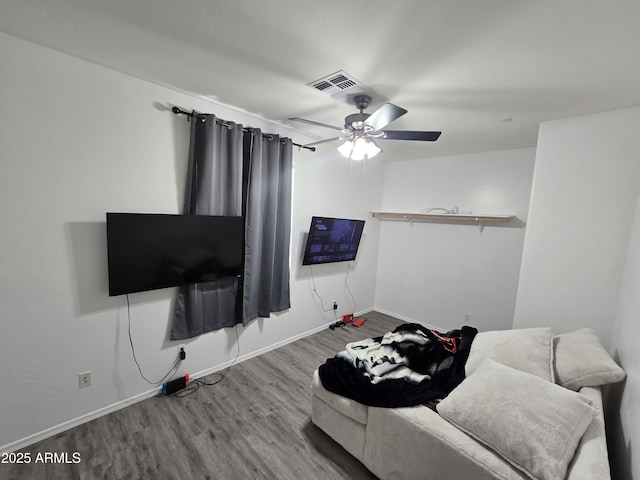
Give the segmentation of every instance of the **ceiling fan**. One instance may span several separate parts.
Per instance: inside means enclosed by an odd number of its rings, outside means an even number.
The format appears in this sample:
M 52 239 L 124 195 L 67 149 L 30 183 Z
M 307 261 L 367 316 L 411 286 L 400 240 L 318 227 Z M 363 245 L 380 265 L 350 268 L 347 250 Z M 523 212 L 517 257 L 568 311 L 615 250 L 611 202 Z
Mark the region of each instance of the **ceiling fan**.
M 346 116 L 343 128 L 297 117 L 290 117 L 289 120 L 296 121 L 340 131 L 341 135 L 304 145 L 308 147 L 338 140 L 345 141 L 338 148 L 339 152 L 344 156 L 353 160 L 362 160 L 371 158 L 382 151 L 375 141 L 379 139 L 394 140 L 436 141 L 442 132 L 435 131 L 381 130 L 385 127 L 405 114 L 407 110 L 387 102 L 371 114 L 363 112 L 371 102 L 371 97 L 367 95 L 355 95 L 352 100 L 360 112 Z

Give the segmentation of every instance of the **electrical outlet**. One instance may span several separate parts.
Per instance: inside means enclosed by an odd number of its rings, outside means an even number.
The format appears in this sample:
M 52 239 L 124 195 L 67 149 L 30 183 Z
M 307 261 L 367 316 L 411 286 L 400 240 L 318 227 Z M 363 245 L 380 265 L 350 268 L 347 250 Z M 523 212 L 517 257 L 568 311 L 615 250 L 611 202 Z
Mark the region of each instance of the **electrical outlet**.
M 333 304 L 333 309 L 336 310 L 337 310 L 338 306 L 337 302 L 334 301 Z
M 182 360 L 186 359 L 186 353 L 185 346 L 184 344 L 180 344 L 179 346 L 178 344 L 178 355 Z
M 471 323 L 471 315 L 470 313 L 466 313 L 465 316 L 465 323 Z
M 79 388 L 83 388 L 87 387 L 91 385 L 91 371 L 87 371 L 89 372 L 80 373 L 78 376 L 79 386 Z

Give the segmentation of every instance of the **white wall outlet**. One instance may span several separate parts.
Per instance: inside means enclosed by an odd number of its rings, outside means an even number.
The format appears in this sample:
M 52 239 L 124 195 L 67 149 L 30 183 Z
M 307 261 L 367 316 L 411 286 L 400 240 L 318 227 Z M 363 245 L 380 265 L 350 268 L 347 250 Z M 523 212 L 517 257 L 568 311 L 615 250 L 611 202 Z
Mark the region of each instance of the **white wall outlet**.
M 86 372 L 78 374 L 79 388 L 82 388 L 87 387 L 91 385 L 91 371 Z
M 184 359 L 186 359 L 186 352 L 185 345 L 183 344 L 179 344 L 181 345 L 178 345 L 177 351 L 179 358 Z M 184 357 L 181 357 L 181 352 L 184 351 Z
M 471 323 L 471 314 L 469 313 L 465 313 L 465 323 Z

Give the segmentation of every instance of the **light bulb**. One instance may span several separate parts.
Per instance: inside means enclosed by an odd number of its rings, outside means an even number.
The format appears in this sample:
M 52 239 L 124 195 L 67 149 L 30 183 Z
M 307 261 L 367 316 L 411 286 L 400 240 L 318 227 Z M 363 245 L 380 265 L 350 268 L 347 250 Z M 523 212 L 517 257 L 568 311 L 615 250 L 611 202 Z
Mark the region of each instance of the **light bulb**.
M 338 147 L 338 151 L 346 158 L 350 158 L 353 148 L 353 143 L 351 140 L 347 140 L 345 143 Z
M 376 155 L 381 152 L 381 149 L 371 140 L 364 137 L 358 137 L 354 140 L 347 140 L 345 143 L 338 147 L 339 152 L 344 156 L 353 160 L 359 161 L 372 158 Z

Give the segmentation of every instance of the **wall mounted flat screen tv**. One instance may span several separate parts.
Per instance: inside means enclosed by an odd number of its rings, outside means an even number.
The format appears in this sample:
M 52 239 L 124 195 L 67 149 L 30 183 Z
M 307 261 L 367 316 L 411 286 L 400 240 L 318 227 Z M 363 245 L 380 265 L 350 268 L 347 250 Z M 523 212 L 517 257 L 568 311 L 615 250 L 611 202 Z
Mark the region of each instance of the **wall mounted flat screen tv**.
M 311 222 L 302 265 L 311 265 L 355 260 L 363 232 L 365 221 L 360 220 L 324 217 L 313 216 Z
M 243 272 L 244 221 L 242 217 L 226 216 L 182 215 L 130 213 L 106 213 L 109 295 L 113 296 L 194 283 L 206 282 L 228 277 L 241 276 Z

